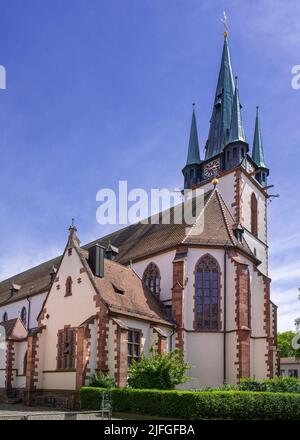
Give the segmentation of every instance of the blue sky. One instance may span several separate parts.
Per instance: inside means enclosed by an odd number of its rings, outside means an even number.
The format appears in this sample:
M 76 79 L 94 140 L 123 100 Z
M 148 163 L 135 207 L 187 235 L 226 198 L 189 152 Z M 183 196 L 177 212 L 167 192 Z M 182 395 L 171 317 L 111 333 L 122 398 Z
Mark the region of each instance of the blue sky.
M 71 218 L 75 217 L 82 243 L 108 233 L 111 227 L 98 225 L 96 221 L 96 192 L 103 187 L 116 188 L 119 179 L 127 180 L 129 187 L 153 188 L 160 187 L 173 188 L 182 186 L 181 168 L 185 163 L 191 115 L 191 104 L 195 101 L 202 158 L 208 128 L 223 43 L 221 17 L 225 9 L 229 20 L 230 33 L 229 42 L 234 73 L 238 75 L 246 137 L 252 144 L 256 104 L 260 105 L 262 129 L 266 160 L 271 170 L 269 182 L 275 185 L 273 192 L 281 195 L 269 205 L 270 274 L 273 279 L 272 298 L 279 306 L 279 326 L 281 330 L 292 329 L 294 319 L 300 315 L 300 303 L 297 299 L 297 290 L 300 285 L 300 244 L 298 183 L 300 154 L 300 91 L 291 87 L 291 67 L 300 63 L 300 4 L 298 0 L 242 0 L 42 0 L 0 0 L 0 62 L 7 70 L 7 89 L 0 91 L 1 202 L 0 207 L 0 279 L 4 278 L 60 253 L 65 244 L 67 231 Z

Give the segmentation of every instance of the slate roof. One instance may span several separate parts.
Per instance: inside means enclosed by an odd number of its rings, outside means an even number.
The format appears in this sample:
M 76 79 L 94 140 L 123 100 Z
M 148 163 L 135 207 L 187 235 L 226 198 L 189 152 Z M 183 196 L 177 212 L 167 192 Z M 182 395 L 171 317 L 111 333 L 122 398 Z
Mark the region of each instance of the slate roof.
M 256 259 L 245 241 L 241 243 L 235 238 L 233 231 L 235 224 L 234 219 L 217 189 L 205 193 L 204 202 L 204 208 L 201 215 L 204 220 L 204 228 L 200 234 L 192 235 L 190 226 L 184 223 L 180 224 L 145 224 L 139 223 L 131 225 L 88 244 L 81 248 L 83 255 L 87 254 L 87 249 L 97 243 L 106 247 L 111 243 L 119 249 L 119 253 L 116 258 L 116 262 L 126 265 L 131 261 L 146 257 L 159 252 L 174 248 L 179 245 L 200 245 L 233 246 L 242 250 L 254 259 Z M 0 287 L 0 301 L 1 305 L 49 290 L 51 283 L 50 273 L 53 266 L 59 267 L 61 256 L 51 260 L 1 282 Z M 21 286 L 20 290 L 12 297 L 10 297 L 10 287 L 13 282 Z M 106 269 L 109 273 L 111 270 L 111 266 L 117 263 L 106 260 Z M 122 281 L 116 270 L 114 275 L 116 284 Z M 128 269 L 118 266 L 118 272 L 125 274 Z M 171 220 L 174 215 L 174 209 L 171 209 Z M 111 287 L 106 294 L 112 293 Z M 129 286 L 131 281 L 127 280 Z
M 16 319 L 11 319 L 6 321 L 2 321 L 0 324 L 0 325 L 4 327 L 6 334 L 6 338 L 10 337 L 11 334 L 13 330 L 18 318 L 14 318 Z
M 190 165 L 199 164 L 201 163 L 200 157 L 199 146 L 197 127 L 196 121 L 195 110 L 194 108 L 193 108 L 191 125 L 189 142 L 188 149 L 188 154 L 187 159 L 186 166 Z
M 225 37 L 224 42 L 221 63 L 216 90 L 212 114 L 210 124 L 208 139 L 206 145 L 206 152 L 205 159 L 209 159 L 222 151 L 228 139 L 228 133 L 230 128 L 233 99 L 235 87 L 234 83 L 229 50 L 228 46 L 227 37 Z
M 145 317 L 156 322 L 170 324 L 167 317 L 165 309 L 161 302 L 149 291 L 136 273 L 131 268 L 123 266 L 116 262 L 105 259 L 104 272 L 104 278 L 100 278 L 94 277 L 96 285 L 101 296 L 108 305 L 111 312 L 120 313 L 140 318 Z
M 258 167 L 265 168 L 266 168 L 266 166 L 264 156 L 264 151 L 262 139 L 260 123 L 259 114 L 259 109 L 257 106 L 256 113 L 255 128 L 252 153 L 252 158 L 255 163 Z

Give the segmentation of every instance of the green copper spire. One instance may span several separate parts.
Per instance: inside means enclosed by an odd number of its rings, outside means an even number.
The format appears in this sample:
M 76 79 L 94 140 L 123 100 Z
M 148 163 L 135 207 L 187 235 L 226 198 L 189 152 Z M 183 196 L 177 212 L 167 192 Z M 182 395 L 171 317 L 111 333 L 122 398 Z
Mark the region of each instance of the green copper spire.
M 259 115 L 259 107 L 257 107 L 256 110 L 256 114 L 255 129 L 253 145 L 252 156 L 253 161 L 255 162 L 258 167 L 266 168 L 264 157 L 263 145 L 262 140 L 260 124 Z
M 224 41 L 222 57 L 218 80 L 212 115 L 210 122 L 210 127 L 209 134 L 206 146 L 206 154 L 205 158 L 207 159 L 221 152 L 226 144 L 228 139 L 231 121 L 231 116 L 234 91 L 234 84 L 231 63 L 227 39 L 227 31 L 224 34 Z
M 232 113 L 230 129 L 229 138 L 227 144 L 237 141 L 239 141 L 246 142 L 245 137 L 241 114 L 241 106 L 239 98 L 239 94 L 237 78 L 236 76 L 235 81 L 236 79 L 235 85 L 235 89 L 232 108 Z
M 198 136 L 196 120 L 194 104 L 193 105 L 193 109 L 191 126 L 189 142 L 188 151 L 188 153 L 186 165 L 200 164 L 201 160 L 200 159 L 199 147 Z

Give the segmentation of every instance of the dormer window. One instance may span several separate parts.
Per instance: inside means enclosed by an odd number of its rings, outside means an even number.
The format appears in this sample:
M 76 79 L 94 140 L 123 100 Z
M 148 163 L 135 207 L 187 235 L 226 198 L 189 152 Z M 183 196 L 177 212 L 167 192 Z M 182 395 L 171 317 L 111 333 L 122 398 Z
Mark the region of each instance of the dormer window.
M 113 288 L 115 292 L 116 293 L 122 295 L 124 295 L 125 291 L 122 289 L 118 287 L 114 284 L 112 284 Z
M 244 229 L 242 227 L 238 226 L 237 227 L 233 229 L 234 234 L 237 240 L 242 243 L 243 239 Z
M 20 289 L 21 287 L 22 286 L 12 283 L 10 290 L 10 293 L 11 297 L 15 296 Z
M 8 316 L 7 312 L 4 312 L 2 319 L 4 323 L 5 322 L 8 320 Z

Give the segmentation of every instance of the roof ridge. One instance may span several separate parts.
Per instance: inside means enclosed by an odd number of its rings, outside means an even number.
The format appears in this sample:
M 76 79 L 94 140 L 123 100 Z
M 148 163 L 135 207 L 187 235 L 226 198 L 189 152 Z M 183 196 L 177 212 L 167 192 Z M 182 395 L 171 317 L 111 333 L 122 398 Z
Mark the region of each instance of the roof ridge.
M 21 272 L 15 273 L 14 275 L 10 276 L 9 277 L 2 280 L 0 280 L 0 284 L 7 282 L 11 280 L 14 280 L 15 277 L 18 277 L 23 275 L 30 271 L 39 267 L 43 265 L 50 264 L 50 262 L 55 261 L 62 257 L 62 255 L 59 255 L 59 256 L 51 258 L 50 260 L 43 261 L 43 262 L 24 270 Z
M 205 204 L 205 199 L 204 202 L 204 206 L 196 220 L 193 225 L 189 228 L 189 232 L 187 233 L 185 237 L 182 241 L 181 243 L 185 243 L 185 242 L 191 234 L 192 231 L 195 227 L 197 223 L 201 216 L 202 215 L 203 215 L 205 210 L 209 204 L 216 189 L 214 188 L 215 189 L 211 190 L 211 193 L 208 198 Z M 202 195 L 205 196 L 205 193 Z
M 232 233 L 229 226 L 226 216 L 223 204 L 224 204 L 229 212 L 230 212 L 223 198 L 217 189 L 216 188 L 216 193 L 218 201 L 220 205 L 221 210 L 226 227 L 227 231 L 233 245 L 235 245 L 235 241 Z M 234 219 L 232 215 L 232 219 L 234 222 Z M 231 216 L 231 213 L 230 214 Z

